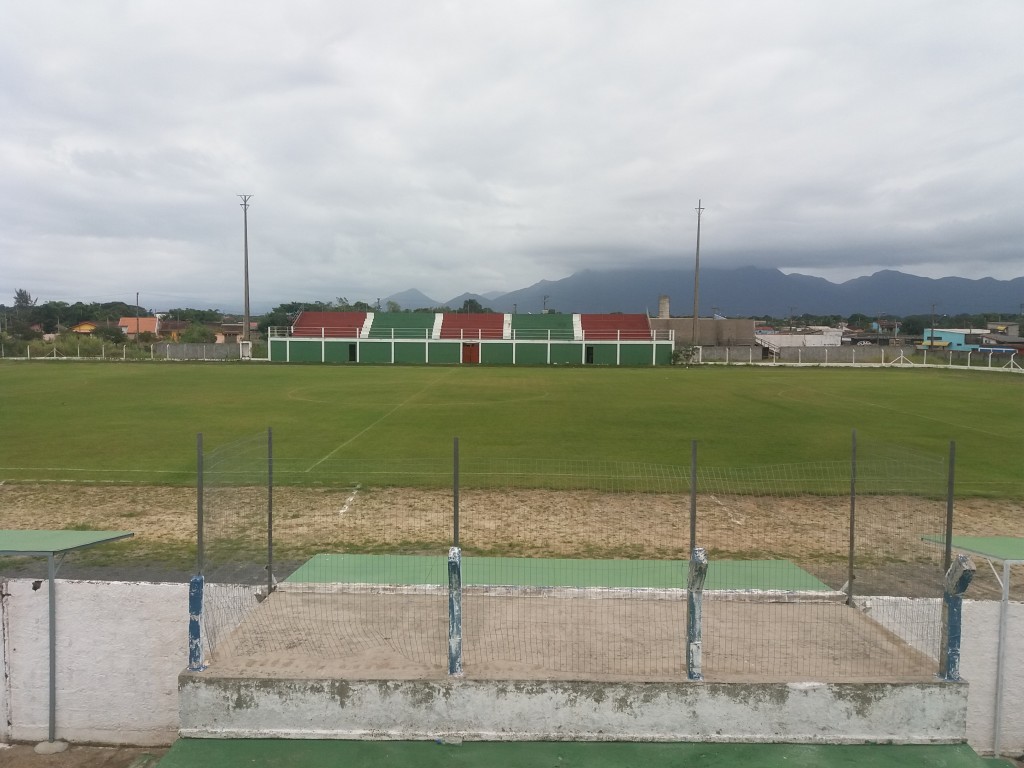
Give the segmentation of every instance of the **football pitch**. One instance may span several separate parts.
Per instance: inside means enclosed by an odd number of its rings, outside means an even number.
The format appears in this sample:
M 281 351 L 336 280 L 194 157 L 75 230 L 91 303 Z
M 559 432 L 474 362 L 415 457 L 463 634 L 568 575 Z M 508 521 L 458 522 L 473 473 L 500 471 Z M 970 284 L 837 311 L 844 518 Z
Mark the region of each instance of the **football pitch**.
M 274 455 L 303 470 L 289 473 L 282 482 L 317 485 L 318 468 L 339 460 L 439 459 L 451 457 L 453 437 L 459 437 L 461 455 L 474 457 L 637 462 L 681 466 L 689 464 L 692 441 L 697 441 L 701 465 L 733 467 L 848 460 L 852 434 L 943 457 L 955 440 L 957 495 L 1024 499 L 1024 377 L 994 373 L 935 370 L 718 367 L 620 369 L 585 368 L 288 366 L 257 363 L 0 362 L 0 482 L 70 481 L 170 485 L 194 485 L 198 432 L 207 449 L 273 428 Z

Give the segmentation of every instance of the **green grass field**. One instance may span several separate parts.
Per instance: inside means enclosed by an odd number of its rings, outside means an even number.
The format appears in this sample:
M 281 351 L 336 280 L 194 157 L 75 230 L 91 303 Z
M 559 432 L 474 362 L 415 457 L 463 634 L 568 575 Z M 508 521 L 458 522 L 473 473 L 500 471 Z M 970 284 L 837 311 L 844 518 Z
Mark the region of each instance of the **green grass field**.
M 0 481 L 63 480 L 174 484 L 194 484 L 196 433 L 203 433 L 206 449 L 273 427 L 275 457 L 313 468 L 325 459 L 433 459 L 451 457 L 453 437 L 459 436 L 461 456 L 479 458 L 566 458 L 688 465 L 691 440 L 698 440 L 700 465 L 729 467 L 849 460 L 852 429 L 860 438 L 893 443 L 945 458 L 955 440 L 957 494 L 1024 498 L 1024 377 L 1006 374 L 936 370 L 715 367 L 629 369 L 474 367 L 343 367 L 216 363 L 0 362 Z M 316 471 L 305 473 L 315 483 Z

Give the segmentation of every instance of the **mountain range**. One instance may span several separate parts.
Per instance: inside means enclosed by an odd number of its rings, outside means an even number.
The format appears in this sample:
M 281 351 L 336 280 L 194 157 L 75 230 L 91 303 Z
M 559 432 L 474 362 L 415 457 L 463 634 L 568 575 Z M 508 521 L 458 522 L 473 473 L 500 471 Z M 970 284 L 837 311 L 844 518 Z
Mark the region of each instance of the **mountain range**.
M 756 316 L 843 315 L 857 314 L 902 316 L 935 314 L 942 315 L 997 313 L 1016 315 L 1024 310 L 1024 277 L 1005 280 L 950 277 L 933 279 L 886 270 L 840 283 L 801 274 L 785 274 L 777 269 L 748 267 L 733 269 L 701 269 L 699 276 L 699 315 Z M 438 302 L 413 288 L 387 298 L 407 310 L 445 306 L 459 310 L 468 298 L 497 312 L 539 313 L 545 309 L 566 313 L 657 313 L 661 294 L 669 296 L 671 316 L 692 316 L 694 300 L 694 270 L 646 269 L 620 269 L 603 271 L 584 270 L 557 281 L 544 280 L 522 289 L 500 294 L 465 294 Z

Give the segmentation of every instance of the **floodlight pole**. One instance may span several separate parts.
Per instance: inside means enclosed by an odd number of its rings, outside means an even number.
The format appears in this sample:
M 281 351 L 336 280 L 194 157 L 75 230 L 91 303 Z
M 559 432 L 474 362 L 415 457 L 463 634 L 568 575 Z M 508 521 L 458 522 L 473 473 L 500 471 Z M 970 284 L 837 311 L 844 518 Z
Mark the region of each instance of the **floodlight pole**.
M 249 281 L 248 251 L 247 220 L 248 201 L 252 197 L 251 193 L 246 195 L 238 195 L 242 200 L 244 227 L 244 303 L 243 320 L 240 338 L 241 341 L 246 342 L 250 340 L 249 328 L 250 322 Z
M 699 268 L 700 246 L 700 232 L 701 216 L 704 209 L 701 205 L 701 201 L 699 198 L 697 209 L 697 225 L 696 248 L 694 278 L 694 297 L 693 310 L 692 333 L 692 346 L 696 347 L 698 338 L 699 293 Z

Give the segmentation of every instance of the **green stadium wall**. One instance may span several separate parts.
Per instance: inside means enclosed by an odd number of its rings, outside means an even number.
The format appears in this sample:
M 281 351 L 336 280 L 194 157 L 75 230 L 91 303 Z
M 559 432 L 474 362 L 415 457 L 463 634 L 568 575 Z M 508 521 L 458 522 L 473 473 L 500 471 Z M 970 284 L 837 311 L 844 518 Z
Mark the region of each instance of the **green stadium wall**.
M 448 340 L 372 339 L 305 339 L 289 337 L 272 337 L 269 341 L 269 358 L 271 362 L 290 363 L 441 365 L 474 364 L 497 365 L 546 365 L 645 366 L 670 364 L 672 360 L 673 342 L 596 341 L 588 342 L 562 340 L 540 341 L 482 340 L 469 343 Z

